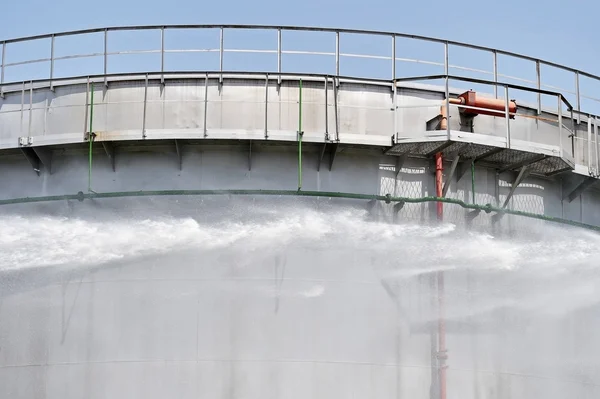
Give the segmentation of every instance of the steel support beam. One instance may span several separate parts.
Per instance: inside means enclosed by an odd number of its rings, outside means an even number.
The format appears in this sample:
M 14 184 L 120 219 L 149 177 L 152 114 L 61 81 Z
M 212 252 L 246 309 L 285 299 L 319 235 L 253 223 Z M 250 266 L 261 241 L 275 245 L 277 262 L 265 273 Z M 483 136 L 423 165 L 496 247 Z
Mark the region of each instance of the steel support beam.
M 509 192 L 501 208 L 503 209 L 506 208 L 516 189 L 527 176 L 529 174 L 529 170 L 528 166 L 523 166 L 520 171 L 517 177 L 513 183 Z
M 567 200 L 570 203 L 581 195 L 586 190 L 599 180 L 593 177 L 586 177 L 572 190 L 568 194 L 563 197 L 563 200 Z
M 330 143 L 329 156 L 330 154 L 329 171 L 331 171 L 334 163 L 335 157 L 337 153 L 339 145 L 339 143 Z
M 321 148 L 321 149 L 318 160 L 317 167 L 317 172 L 319 172 L 322 161 L 328 145 L 328 143 L 324 143 Z
M 101 141 L 102 145 L 108 158 L 112 168 L 113 172 L 117 171 L 116 170 L 115 163 L 115 150 L 114 146 L 111 142 L 105 141 Z
M 252 163 L 252 140 L 249 140 L 249 144 L 248 161 L 248 170 L 251 171 Z
M 442 197 L 445 197 L 449 188 L 451 182 L 456 172 L 459 160 L 460 160 L 460 156 L 458 154 L 453 160 L 447 177 L 445 182 L 444 183 L 442 193 Z
M 175 147 L 178 158 L 178 165 L 180 172 L 182 169 L 182 148 L 183 146 L 180 140 L 175 140 Z

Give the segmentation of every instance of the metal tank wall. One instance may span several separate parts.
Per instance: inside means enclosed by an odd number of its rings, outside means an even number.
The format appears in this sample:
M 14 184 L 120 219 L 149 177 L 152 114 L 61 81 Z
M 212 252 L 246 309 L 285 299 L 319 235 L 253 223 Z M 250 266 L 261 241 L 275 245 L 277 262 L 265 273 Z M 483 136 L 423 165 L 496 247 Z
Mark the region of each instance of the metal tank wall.
M 106 263 L 97 267 L 75 264 L 60 268 L 37 268 L 3 273 L 0 313 L 0 379 L 3 397 L 53 398 L 182 397 L 212 396 L 217 398 L 260 397 L 282 397 L 286 398 L 363 396 L 433 398 L 430 343 L 432 330 L 436 331 L 436 293 L 427 274 L 397 281 L 388 274 L 405 260 L 334 244 L 317 248 L 299 243 L 261 247 L 260 254 L 245 246 L 204 252 L 182 251 Z M 525 398 L 539 395 L 551 399 L 597 397 L 600 389 L 594 360 L 598 345 L 593 332 L 600 327 L 600 318 L 593 308 L 554 315 L 509 308 L 470 314 L 471 320 L 461 320 L 468 306 L 479 309 L 488 292 L 514 288 L 510 272 L 491 274 L 474 270 L 446 273 L 449 363 L 448 386 L 449 398 Z M 93 205 L 74 203 L 75 215 L 86 206 L 117 209 L 105 222 L 111 223 L 131 212 L 127 201 L 102 200 Z M 182 200 L 177 211 L 193 214 L 199 202 Z M 153 212 L 153 203 L 145 203 L 147 212 Z M 277 207 L 278 200 L 262 204 Z M 249 204 L 239 200 L 237 207 Z
M 174 79 L 165 81 L 164 85 L 156 80 L 149 81 L 146 94 L 144 81 L 113 81 L 107 88 L 99 82 L 95 87 L 93 128 L 98 135 L 97 140 L 140 140 L 144 129 L 147 139 L 182 138 L 209 138 L 264 139 L 266 127 L 268 139 L 295 141 L 298 127 L 299 80 L 290 76 L 279 85 L 274 77 L 266 86 L 266 80 L 241 75 L 225 79 L 221 85 L 218 78 Z M 394 133 L 394 114 L 399 138 L 420 138 L 437 133 L 426 131 L 426 122 L 439 114 L 444 94 L 438 87 L 400 84 L 396 92 L 398 110 L 394 112 L 394 98 L 391 85 L 370 84 L 342 80 L 335 91 L 330 80 L 326 92 L 324 79 L 305 78 L 303 84 L 303 128 L 306 141 L 323 142 L 326 131 L 333 135 L 337 132 L 342 143 L 350 143 L 388 146 Z M 20 137 L 32 137 L 32 145 L 83 142 L 83 133 L 89 126 L 89 106 L 91 100 L 87 84 L 70 84 L 61 86 L 5 93 L 5 98 L 0 100 L 0 148 L 16 148 Z M 568 129 L 562 129 L 560 138 L 556 123 L 521 117 L 510 121 L 512 142 L 526 141 L 540 147 L 563 145 L 564 154 L 573 157 Z M 503 118 L 480 116 L 475 122 L 475 133 L 495 138 L 500 145 L 506 143 L 506 124 Z M 459 110 L 453 106 L 451 110 L 451 129 L 460 130 Z M 526 114 L 535 112 L 525 106 L 521 111 Z M 565 115 L 564 123 L 571 123 Z M 452 94 L 463 92 L 455 89 Z

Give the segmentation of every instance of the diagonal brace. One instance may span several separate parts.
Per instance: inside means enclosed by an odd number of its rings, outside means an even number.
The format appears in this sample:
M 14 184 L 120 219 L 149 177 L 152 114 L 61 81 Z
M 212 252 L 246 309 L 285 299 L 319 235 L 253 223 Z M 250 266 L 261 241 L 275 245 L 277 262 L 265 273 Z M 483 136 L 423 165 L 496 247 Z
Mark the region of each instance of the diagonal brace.
M 563 200 L 568 200 L 568 202 L 572 202 L 573 200 L 577 198 L 586 190 L 597 181 L 599 180 L 593 177 L 586 177 L 583 181 L 576 186 L 573 190 L 566 195 L 564 196 Z
M 329 156 L 330 154 L 329 171 L 331 171 L 332 170 L 336 154 L 337 154 L 339 143 L 335 142 L 337 143 L 332 143 L 331 142 L 330 147 Z
M 442 197 L 445 197 L 448 190 L 451 182 L 457 170 L 458 163 L 460 159 L 460 155 L 456 155 L 452 162 L 450 170 L 445 182 L 444 183 L 442 193 Z
M 395 167 L 395 176 L 397 180 L 399 174 L 400 173 L 407 158 L 407 154 L 403 154 L 403 155 L 397 157 Z
M 513 183 L 509 192 L 502 206 L 502 209 L 506 208 L 516 189 L 527 176 L 529 175 L 530 171 L 528 166 L 523 166 L 520 171 L 517 177 Z
M 112 168 L 113 172 L 115 172 L 116 171 L 115 166 L 115 150 L 114 146 L 111 142 L 105 141 L 101 141 L 102 145 L 108 158 Z

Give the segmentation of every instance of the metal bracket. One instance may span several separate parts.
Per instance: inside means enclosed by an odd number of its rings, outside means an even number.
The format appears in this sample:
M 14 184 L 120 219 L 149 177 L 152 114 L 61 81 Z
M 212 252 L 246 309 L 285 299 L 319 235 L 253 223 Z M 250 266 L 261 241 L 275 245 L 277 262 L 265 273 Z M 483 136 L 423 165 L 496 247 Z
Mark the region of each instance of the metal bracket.
M 443 116 L 440 114 L 431 119 L 426 122 L 426 131 L 432 131 L 439 130 L 440 125 L 442 120 L 443 120 Z
M 113 172 L 117 171 L 116 170 L 115 165 L 115 150 L 114 146 L 111 142 L 105 141 L 101 141 L 102 145 L 108 158 L 112 168 Z
M 578 198 L 581 194 L 599 180 L 593 177 L 586 177 L 572 190 L 568 194 L 563 197 L 563 201 L 567 199 L 569 203 Z
M 31 147 L 21 147 L 20 149 L 23 154 L 34 170 L 39 177 L 40 174 L 41 160 L 39 159 Z
M 178 165 L 180 172 L 182 169 L 182 148 L 183 146 L 180 140 L 175 140 L 175 147 L 178 158 Z
M 443 197 L 445 197 L 449 188 L 451 182 L 456 172 L 459 160 L 460 160 L 460 156 L 458 155 L 453 159 L 449 173 L 443 185 L 442 196 Z
M 28 147 L 20 147 L 20 150 L 31 165 L 33 169 L 39 177 L 42 164 L 45 167 L 49 174 L 51 174 L 51 162 L 52 154 L 50 150 L 40 148 Z

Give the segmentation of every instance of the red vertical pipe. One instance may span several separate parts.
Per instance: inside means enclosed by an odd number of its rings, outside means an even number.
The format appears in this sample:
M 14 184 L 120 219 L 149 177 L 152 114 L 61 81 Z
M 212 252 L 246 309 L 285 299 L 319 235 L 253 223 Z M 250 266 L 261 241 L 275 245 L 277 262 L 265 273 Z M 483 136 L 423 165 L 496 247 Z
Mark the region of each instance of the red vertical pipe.
M 443 156 L 441 152 L 440 153 L 436 153 L 435 157 L 436 169 L 436 195 L 438 198 L 442 198 L 443 188 L 443 180 L 442 176 L 443 172 Z M 437 202 L 437 219 L 441 222 L 443 219 L 443 202 Z
M 443 271 L 438 271 L 437 275 L 439 308 L 438 333 L 438 349 L 439 379 L 440 399 L 446 399 L 446 367 L 445 363 L 446 357 L 446 343 L 444 311 L 444 275 Z M 440 152 L 435 155 L 436 171 L 436 197 L 442 198 L 443 186 L 443 154 Z M 437 217 L 438 221 L 443 221 L 443 203 L 439 200 L 437 203 Z

